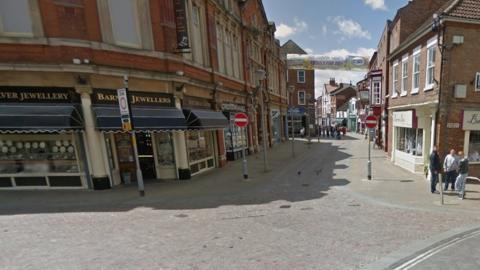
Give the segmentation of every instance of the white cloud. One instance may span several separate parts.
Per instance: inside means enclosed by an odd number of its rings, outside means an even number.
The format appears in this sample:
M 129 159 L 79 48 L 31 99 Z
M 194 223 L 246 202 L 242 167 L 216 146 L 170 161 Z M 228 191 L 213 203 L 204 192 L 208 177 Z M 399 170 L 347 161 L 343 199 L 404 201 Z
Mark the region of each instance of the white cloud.
M 331 20 L 336 24 L 337 28 L 336 34 L 341 34 L 343 37 L 348 38 L 362 38 L 369 39 L 369 41 L 372 37 L 370 32 L 364 29 L 363 28 L 359 23 L 350 19 L 347 19 L 341 16 L 336 17 Z
M 308 24 L 304 21 L 299 20 L 298 18 L 294 18 L 294 25 L 292 26 L 282 23 L 277 27 L 277 31 L 275 33 L 276 37 L 279 38 L 286 38 L 296 34 L 302 32 L 306 31 L 308 28 Z
M 309 54 L 314 54 L 314 51 L 310 48 L 305 48 L 305 52 L 307 52 Z
M 357 71 L 335 70 L 315 70 L 315 95 L 317 98 L 320 94 L 325 84 L 330 82 L 330 78 L 335 78 L 337 83 L 349 83 L 351 82 L 354 86 L 359 81 L 363 79 L 366 73 L 365 71 Z
M 372 9 L 377 10 L 387 10 L 387 8 L 384 0 L 363 0 L 364 3 L 372 8 Z
M 328 31 L 328 27 L 325 25 L 323 25 L 321 29 L 322 30 L 322 34 L 325 36 L 326 35 Z

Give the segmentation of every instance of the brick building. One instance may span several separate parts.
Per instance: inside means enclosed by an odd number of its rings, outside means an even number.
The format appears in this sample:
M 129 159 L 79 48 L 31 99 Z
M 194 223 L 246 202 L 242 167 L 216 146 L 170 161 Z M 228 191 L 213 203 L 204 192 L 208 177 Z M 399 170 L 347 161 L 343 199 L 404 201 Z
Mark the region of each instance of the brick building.
M 318 96 L 317 105 L 318 111 L 321 112 L 319 122 L 320 126 L 330 126 L 334 124 L 336 120 L 336 115 L 333 108 L 336 106 L 336 102 L 332 98 L 331 93 L 338 89 L 339 85 L 334 78 L 330 78 L 330 82 L 325 84 L 321 90 L 319 98 Z
M 424 172 L 433 145 L 438 145 L 442 158 L 451 148 L 464 150 L 472 163 L 471 175 L 478 175 L 480 171 L 479 147 L 480 143 L 480 126 L 477 120 L 480 113 L 480 60 L 473 56 L 478 55 L 477 42 L 479 40 L 480 2 L 468 0 L 443 1 L 443 5 L 428 12 L 424 21 L 417 24 L 414 31 L 402 39 L 400 34 L 393 30 L 391 36 L 391 50 L 389 58 L 390 67 L 389 102 L 389 139 L 392 161 L 405 168 L 417 172 Z M 425 10 L 411 13 L 413 17 L 425 14 Z M 392 29 L 397 29 L 394 22 Z
M 106 188 L 136 180 L 136 169 L 130 135 L 122 132 L 116 89 L 125 87 L 124 77 L 128 78 L 132 118 L 137 134 L 140 168 L 146 179 L 186 179 L 210 169 L 224 166 L 227 159 L 238 159 L 243 147 L 257 152 L 261 133 L 256 124 L 260 122 L 259 106 L 265 105 L 269 142 L 278 141 L 285 137 L 281 120 L 279 128 L 273 116 L 285 117 L 287 108 L 285 62 L 281 59 L 279 42 L 274 38 L 275 25 L 267 20 L 261 0 L 236 1 L 200 0 L 179 1 L 165 0 L 62 0 L 54 1 L 32 0 L 0 1 L 0 181 L 0 188 Z M 232 116 L 237 112 L 247 112 L 252 123 L 246 133 L 234 127 Z M 259 69 L 265 70 L 266 78 L 255 77 Z

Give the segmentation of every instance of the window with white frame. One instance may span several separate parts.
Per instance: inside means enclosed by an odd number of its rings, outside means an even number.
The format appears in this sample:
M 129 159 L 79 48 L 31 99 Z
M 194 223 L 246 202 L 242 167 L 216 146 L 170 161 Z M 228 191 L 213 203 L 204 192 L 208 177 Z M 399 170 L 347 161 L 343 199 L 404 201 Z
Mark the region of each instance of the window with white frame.
M 421 54 L 420 53 L 421 51 L 421 47 L 418 48 L 414 50 L 413 57 L 412 76 L 412 89 L 411 93 L 413 94 L 418 93 L 420 85 L 420 58 Z
M 376 105 L 379 105 L 381 102 L 381 82 L 379 81 L 373 81 L 372 86 L 373 89 L 372 94 L 372 103 Z
M 402 58 L 402 72 L 401 91 L 401 96 L 406 96 L 407 94 L 408 73 L 408 55 Z
M 241 63 L 240 58 L 241 60 L 240 53 L 240 46 L 238 36 L 235 34 L 234 33 L 232 43 L 233 41 L 233 63 L 234 71 L 233 69 L 234 76 L 235 78 L 240 79 L 241 79 L 241 75 L 240 70 L 242 70 L 241 65 Z
M 204 65 L 206 62 L 206 58 L 205 60 L 206 55 L 203 38 L 203 19 L 202 9 L 196 4 L 192 3 L 191 10 L 191 21 L 190 25 L 192 40 L 191 44 L 193 57 L 194 62 Z
M 306 104 L 306 100 L 305 91 L 299 91 L 298 94 L 298 105 L 304 105 Z
M 427 46 L 427 57 L 426 76 L 426 80 L 425 91 L 433 89 L 434 85 L 435 77 L 435 69 L 436 51 L 437 39 L 436 37 L 429 41 L 429 42 Z
M 220 22 L 217 22 L 216 28 L 217 44 L 217 53 L 219 69 L 219 72 L 224 73 L 225 73 L 225 57 L 223 39 L 224 34 L 223 31 L 223 27 Z
M 300 83 L 305 83 L 305 70 L 298 70 L 297 73 L 297 82 Z
M 470 162 L 475 163 L 480 163 L 480 131 L 466 131 L 469 132 L 469 139 L 468 144 L 469 142 L 468 148 L 468 152 L 467 154 Z
M 226 74 L 230 76 L 233 76 L 233 66 L 232 47 L 232 41 L 231 32 L 227 29 L 225 29 L 225 34 L 224 38 L 225 48 L 226 70 Z
M 29 37 L 33 36 L 32 21 L 30 14 L 30 9 L 29 5 L 28 0 L 0 0 L 0 35 L 11 36 L 22 36 Z
M 114 39 L 117 45 L 132 47 L 140 47 L 140 39 L 137 8 L 136 5 L 136 1 L 128 0 L 109 0 L 109 4 L 111 21 Z
M 398 82 L 399 78 L 398 69 L 398 61 L 395 61 L 393 65 L 393 71 L 392 69 L 393 77 L 393 90 L 392 97 L 397 97 L 398 95 Z

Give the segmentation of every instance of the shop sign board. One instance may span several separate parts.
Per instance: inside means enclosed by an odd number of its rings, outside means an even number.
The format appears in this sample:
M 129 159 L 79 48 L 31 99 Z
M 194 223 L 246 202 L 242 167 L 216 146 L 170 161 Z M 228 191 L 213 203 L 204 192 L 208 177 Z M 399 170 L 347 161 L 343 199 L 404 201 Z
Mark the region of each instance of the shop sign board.
M 173 95 L 164 93 L 157 93 L 141 92 L 129 90 L 129 99 L 131 105 L 136 106 L 141 106 L 164 107 L 174 107 L 174 100 Z M 118 94 L 115 90 L 105 89 L 94 89 L 92 96 L 92 103 L 95 104 L 112 104 L 110 105 L 118 104 Z
M 464 111 L 463 114 L 463 130 L 480 130 L 480 111 Z
M 79 103 L 80 101 L 79 95 L 75 93 L 75 88 L 51 87 L 39 87 L 7 86 L 0 86 L 0 103 Z
M 237 113 L 234 118 L 234 122 L 237 127 L 243 128 L 247 126 L 249 121 L 248 120 L 248 116 L 244 113 Z
M 414 124 L 415 115 L 413 110 L 408 110 L 410 111 L 403 111 L 393 112 L 393 126 L 398 127 L 410 128 L 414 128 Z
M 122 129 L 125 131 L 131 131 L 132 129 L 130 114 L 129 110 L 128 99 L 127 91 L 124 87 L 123 89 L 118 89 L 117 91 L 118 101 L 120 112 L 122 124 Z
M 372 129 L 376 128 L 377 126 L 377 118 L 373 115 L 371 115 L 367 117 L 365 122 L 367 127 L 367 128 Z

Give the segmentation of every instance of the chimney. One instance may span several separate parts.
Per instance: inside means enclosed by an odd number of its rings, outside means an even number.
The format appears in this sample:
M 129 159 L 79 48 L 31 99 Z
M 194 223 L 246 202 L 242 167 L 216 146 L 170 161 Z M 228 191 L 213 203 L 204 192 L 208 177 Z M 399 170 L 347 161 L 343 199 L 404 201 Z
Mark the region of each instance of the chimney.
M 336 83 L 335 78 L 330 78 L 330 85 L 332 86 L 336 86 Z

